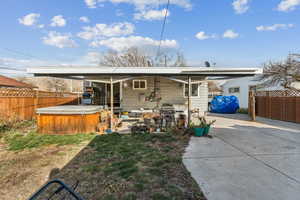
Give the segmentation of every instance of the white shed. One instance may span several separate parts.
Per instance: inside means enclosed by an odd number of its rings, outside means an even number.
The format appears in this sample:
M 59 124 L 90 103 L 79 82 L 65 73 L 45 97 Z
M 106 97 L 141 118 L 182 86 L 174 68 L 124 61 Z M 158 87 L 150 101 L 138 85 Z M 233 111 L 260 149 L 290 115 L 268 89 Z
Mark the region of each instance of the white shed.
M 240 107 L 241 108 L 248 108 L 248 98 L 250 89 L 255 90 L 265 90 L 269 91 L 276 90 L 282 90 L 283 88 L 279 86 L 270 87 L 266 88 L 257 87 L 261 82 L 255 80 L 255 77 L 243 77 L 241 78 L 231 79 L 226 82 L 221 86 L 223 91 L 223 95 L 226 96 L 231 96 L 231 95 L 235 96 L 239 99 Z

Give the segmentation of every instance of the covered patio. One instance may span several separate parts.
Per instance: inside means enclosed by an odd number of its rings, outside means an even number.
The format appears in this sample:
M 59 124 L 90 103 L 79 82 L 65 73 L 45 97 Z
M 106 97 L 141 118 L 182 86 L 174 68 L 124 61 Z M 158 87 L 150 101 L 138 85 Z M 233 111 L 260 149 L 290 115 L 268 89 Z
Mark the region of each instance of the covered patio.
M 110 125 L 112 132 L 118 125 L 114 119 L 120 118 L 126 121 L 124 113 L 135 114 L 143 117 L 148 114 L 148 117 L 153 118 L 159 114 L 165 113 L 168 115 L 172 115 L 170 120 L 173 125 L 178 124 L 178 119 L 186 120 L 183 126 L 188 126 L 191 121 L 191 116 L 192 112 L 202 116 L 208 111 L 208 100 L 207 77 L 213 77 L 218 78 L 252 76 L 262 72 L 256 68 L 214 68 L 192 67 L 115 67 L 65 66 L 52 66 L 50 67 L 44 67 L 28 68 L 27 72 L 36 76 L 48 76 L 61 78 L 76 79 L 88 81 L 95 85 L 100 92 L 97 95 L 95 104 L 103 106 L 110 109 Z

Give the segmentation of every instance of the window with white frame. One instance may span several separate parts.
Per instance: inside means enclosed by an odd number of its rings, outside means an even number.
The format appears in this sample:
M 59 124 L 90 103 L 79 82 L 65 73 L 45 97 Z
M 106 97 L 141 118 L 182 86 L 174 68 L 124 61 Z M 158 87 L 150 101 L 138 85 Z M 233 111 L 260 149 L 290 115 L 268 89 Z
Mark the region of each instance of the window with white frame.
M 145 80 L 133 80 L 133 89 L 136 90 L 146 90 L 147 88 L 147 81 Z
M 198 83 L 196 84 L 191 84 L 191 97 L 199 97 L 199 85 Z M 185 97 L 188 97 L 189 92 L 188 85 L 189 84 L 185 84 L 184 87 L 184 93 Z
M 229 88 L 228 91 L 230 93 L 240 93 L 240 87 L 231 87 L 233 88 Z

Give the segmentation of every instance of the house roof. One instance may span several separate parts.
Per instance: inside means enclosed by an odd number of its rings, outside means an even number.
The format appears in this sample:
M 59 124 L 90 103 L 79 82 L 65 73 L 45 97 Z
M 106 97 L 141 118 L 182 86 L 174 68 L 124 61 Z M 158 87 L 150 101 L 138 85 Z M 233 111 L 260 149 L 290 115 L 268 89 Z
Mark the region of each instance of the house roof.
M 32 88 L 34 87 L 26 83 L 24 83 L 20 81 L 15 80 L 15 79 L 0 75 L 0 86 L 7 87 L 25 88 Z
M 191 67 L 112 67 L 90 66 L 49 66 L 47 67 L 36 67 L 28 68 L 26 72 L 33 74 L 37 76 L 77 76 L 100 75 L 161 75 L 193 75 L 216 76 L 250 76 L 262 73 L 262 70 L 258 68 L 221 68 Z

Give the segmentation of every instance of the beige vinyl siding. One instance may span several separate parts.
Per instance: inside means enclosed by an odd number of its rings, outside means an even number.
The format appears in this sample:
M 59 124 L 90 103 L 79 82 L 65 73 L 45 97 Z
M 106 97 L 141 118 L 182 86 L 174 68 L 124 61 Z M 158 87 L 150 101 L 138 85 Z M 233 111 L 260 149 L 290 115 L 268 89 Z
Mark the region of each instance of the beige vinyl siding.
M 153 102 L 145 101 L 145 97 L 148 97 L 154 89 L 154 77 L 137 77 L 136 80 L 147 80 L 147 90 L 133 90 L 132 88 L 133 80 L 130 80 L 123 83 L 123 96 L 121 105 L 124 111 L 128 111 L 143 108 L 147 108 L 151 109 L 156 107 L 157 103 Z M 187 98 L 184 97 L 184 90 L 183 92 L 184 85 L 181 83 L 167 79 L 163 77 L 156 77 L 159 81 L 158 86 L 160 89 L 159 93 L 161 97 L 160 105 L 167 103 L 178 105 L 181 107 L 187 107 Z M 200 87 L 199 91 L 200 97 L 194 97 L 191 99 L 192 109 L 198 109 L 202 112 L 207 111 L 208 93 L 207 84 L 203 82 Z
M 154 81 L 153 78 L 149 78 L 139 77 L 135 80 L 146 80 L 147 82 L 147 89 L 145 90 L 134 90 L 133 87 L 133 80 L 130 80 L 123 83 L 123 92 L 122 90 L 123 95 L 121 105 L 124 111 L 128 111 L 143 108 L 150 108 L 150 109 L 156 106 L 156 102 L 148 102 L 144 101 L 145 97 L 149 95 L 153 90 L 154 85 Z M 124 86 L 127 85 L 126 87 Z
M 204 82 L 199 85 L 199 97 L 194 98 L 194 96 L 191 101 L 192 107 L 192 109 L 199 109 L 199 111 L 203 113 L 207 111 L 208 111 L 208 87 L 207 82 Z

